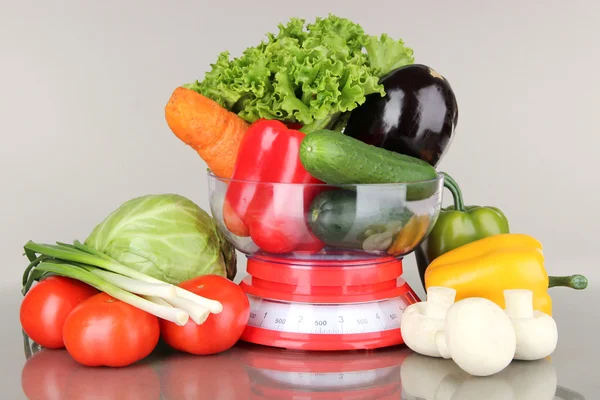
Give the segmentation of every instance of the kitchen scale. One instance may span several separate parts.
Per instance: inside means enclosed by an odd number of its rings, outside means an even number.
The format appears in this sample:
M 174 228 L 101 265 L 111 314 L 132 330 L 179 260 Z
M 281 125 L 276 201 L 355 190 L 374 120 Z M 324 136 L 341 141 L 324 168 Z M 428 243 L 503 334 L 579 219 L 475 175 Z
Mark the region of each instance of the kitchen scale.
M 404 309 L 420 299 L 402 278 L 402 260 L 393 258 L 368 258 L 361 260 L 293 260 L 268 256 L 254 255 L 248 257 L 247 270 L 249 275 L 239 284 L 248 295 L 251 310 L 248 325 L 241 338 L 245 342 L 289 349 L 308 350 L 344 350 L 371 349 L 403 344 L 400 332 L 400 320 Z
M 341 185 L 272 183 L 225 179 L 209 174 L 210 203 L 212 214 L 219 228 L 236 249 L 247 256 L 247 275 L 240 284 L 250 301 L 250 317 L 241 341 L 279 348 L 316 351 L 374 349 L 404 344 L 399 327 L 403 311 L 410 305 L 421 301 L 403 278 L 403 257 L 412 252 L 433 228 L 442 204 L 443 174 L 430 181 L 377 185 Z M 255 193 L 259 193 L 261 201 L 254 211 L 253 221 L 261 220 L 260 247 L 253 239 L 250 229 L 244 237 L 234 234 L 227 225 L 237 232 L 242 219 L 234 209 L 243 210 L 243 204 L 250 204 Z M 297 250 L 277 254 L 265 247 L 278 248 L 272 237 L 266 242 L 264 233 L 270 230 L 284 240 L 295 240 Z M 334 226 L 328 237 L 318 236 L 313 219 L 315 215 L 322 217 L 326 215 Z M 328 202 L 318 203 L 321 196 L 341 199 L 343 203 Z M 311 236 L 321 241 L 323 246 L 315 250 Z M 316 203 L 326 205 L 316 215 L 313 207 Z M 352 221 L 341 228 L 336 228 L 337 221 Z M 228 193 L 235 193 L 238 198 L 228 197 Z

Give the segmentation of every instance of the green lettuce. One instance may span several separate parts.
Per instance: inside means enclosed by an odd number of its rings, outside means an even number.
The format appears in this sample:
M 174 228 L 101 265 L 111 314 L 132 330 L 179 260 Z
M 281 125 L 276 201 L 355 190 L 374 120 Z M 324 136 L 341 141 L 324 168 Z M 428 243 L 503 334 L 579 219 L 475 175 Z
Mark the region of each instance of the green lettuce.
M 177 194 L 158 194 L 139 197 L 129 200 L 115 210 L 96 226 L 86 240 L 84 244 L 108 255 L 123 264 L 158 279 L 175 284 L 206 274 L 217 274 L 233 280 L 237 271 L 237 262 L 235 250 L 219 230 L 214 219 L 191 200 Z
M 347 19 L 330 15 L 326 18 L 317 18 L 314 23 L 305 25 L 305 20 L 293 17 L 286 25 L 280 24 L 278 34 L 267 33 L 267 40 L 245 50 L 240 57 L 231 59 L 228 51 L 222 52 L 201 81 L 196 81 L 183 86 L 210 98 L 250 123 L 262 118 L 302 124 L 304 133 L 324 128 L 340 129 L 348 113 L 365 102 L 367 95 L 373 94 L 386 95 L 378 79 L 395 68 L 414 63 L 413 50 L 405 46 L 402 40 L 394 41 L 385 34 L 378 37 L 366 35 L 361 26 Z

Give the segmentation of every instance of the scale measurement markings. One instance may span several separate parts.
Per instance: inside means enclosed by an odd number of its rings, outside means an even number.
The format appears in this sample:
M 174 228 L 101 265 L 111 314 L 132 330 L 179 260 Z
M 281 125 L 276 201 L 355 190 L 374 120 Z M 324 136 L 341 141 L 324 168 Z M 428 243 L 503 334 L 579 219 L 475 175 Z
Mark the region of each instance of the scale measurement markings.
M 251 311 L 248 325 L 264 329 L 283 332 L 324 335 L 331 334 L 352 334 L 371 333 L 399 329 L 402 310 L 408 305 L 400 298 L 396 298 L 374 302 L 330 305 L 301 303 L 289 303 L 272 301 L 249 296 L 251 307 Z

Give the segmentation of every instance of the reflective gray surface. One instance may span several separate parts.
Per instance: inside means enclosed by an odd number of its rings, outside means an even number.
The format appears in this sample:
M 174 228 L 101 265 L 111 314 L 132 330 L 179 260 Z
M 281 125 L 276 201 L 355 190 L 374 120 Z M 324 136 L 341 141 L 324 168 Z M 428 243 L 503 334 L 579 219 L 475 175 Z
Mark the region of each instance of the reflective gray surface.
M 3 295 L 7 323 L 3 326 L 2 399 L 27 399 L 53 400 L 90 399 L 160 399 L 177 400 L 200 399 L 338 399 L 473 400 L 477 399 L 560 400 L 597 399 L 599 377 L 596 344 L 597 301 L 591 301 L 595 293 L 591 290 L 565 296 L 587 306 L 567 307 L 562 292 L 555 292 L 562 303 L 555 299 L 555 316 L 559 322 L 559 346 L 550 359 L 533 362 L 513 362 L 507 369 L 492 377 L 474 378 L 465 374 L 450 361 L 425 357 L 412 352 L 403 346 L 375 351 L 320 353 L 288 351 L 240 343 L 229 351 L 215 356 L 200 357 L 182 354 L 161 346 L 147 359 L 134 366 L 119 369 L 83 367 L 75 363 L 64 350 L 40 350 L 29 342 L 25 342 L 18 323 L 19 295 Z

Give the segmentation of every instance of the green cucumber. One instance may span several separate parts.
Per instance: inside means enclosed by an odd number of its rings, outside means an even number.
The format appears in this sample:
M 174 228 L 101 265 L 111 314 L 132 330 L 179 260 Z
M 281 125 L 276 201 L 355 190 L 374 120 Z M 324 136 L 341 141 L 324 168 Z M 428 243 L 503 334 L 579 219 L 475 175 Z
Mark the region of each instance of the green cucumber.
M 336 131 L 320 130 L 307 135 L 302 142 L 300 152 L 300 158 L 303 165 L 312 176 L 331 184 L 359 184 L 382 183 L 405 183 L 436 179 L 437 171 L 427 162 L 417 158 L 370 145 Z
M 437 180 L 438 174 L 434 167 L 420 159 L 367 144 L 337 131 L 322 130 L 309 133 L 302 141 L 300 151 L 300 160 L 307 171 L 313 176 L 329 184 L 372 184 L 403 183 L 412 184 L 408 186 L 407 200 L 419 200 L 427 198 L 434 194 L 440 188 Z
M 333 247 L 351 249 L 364 249 L 365 240 L 372 235 L 390 230 L 401 228 L 409 221 L 413 213 L 397 195 L 397 189 L 391 188 L 384 190 L 361 188 L 365 190 L 349 190 L 336 188 L 319 193 L 312 202 L 308 216 L 308 224 L 315 236 L 329 246 Z M 377 250 L 384 251 L 387 249 L 383 248 Z

